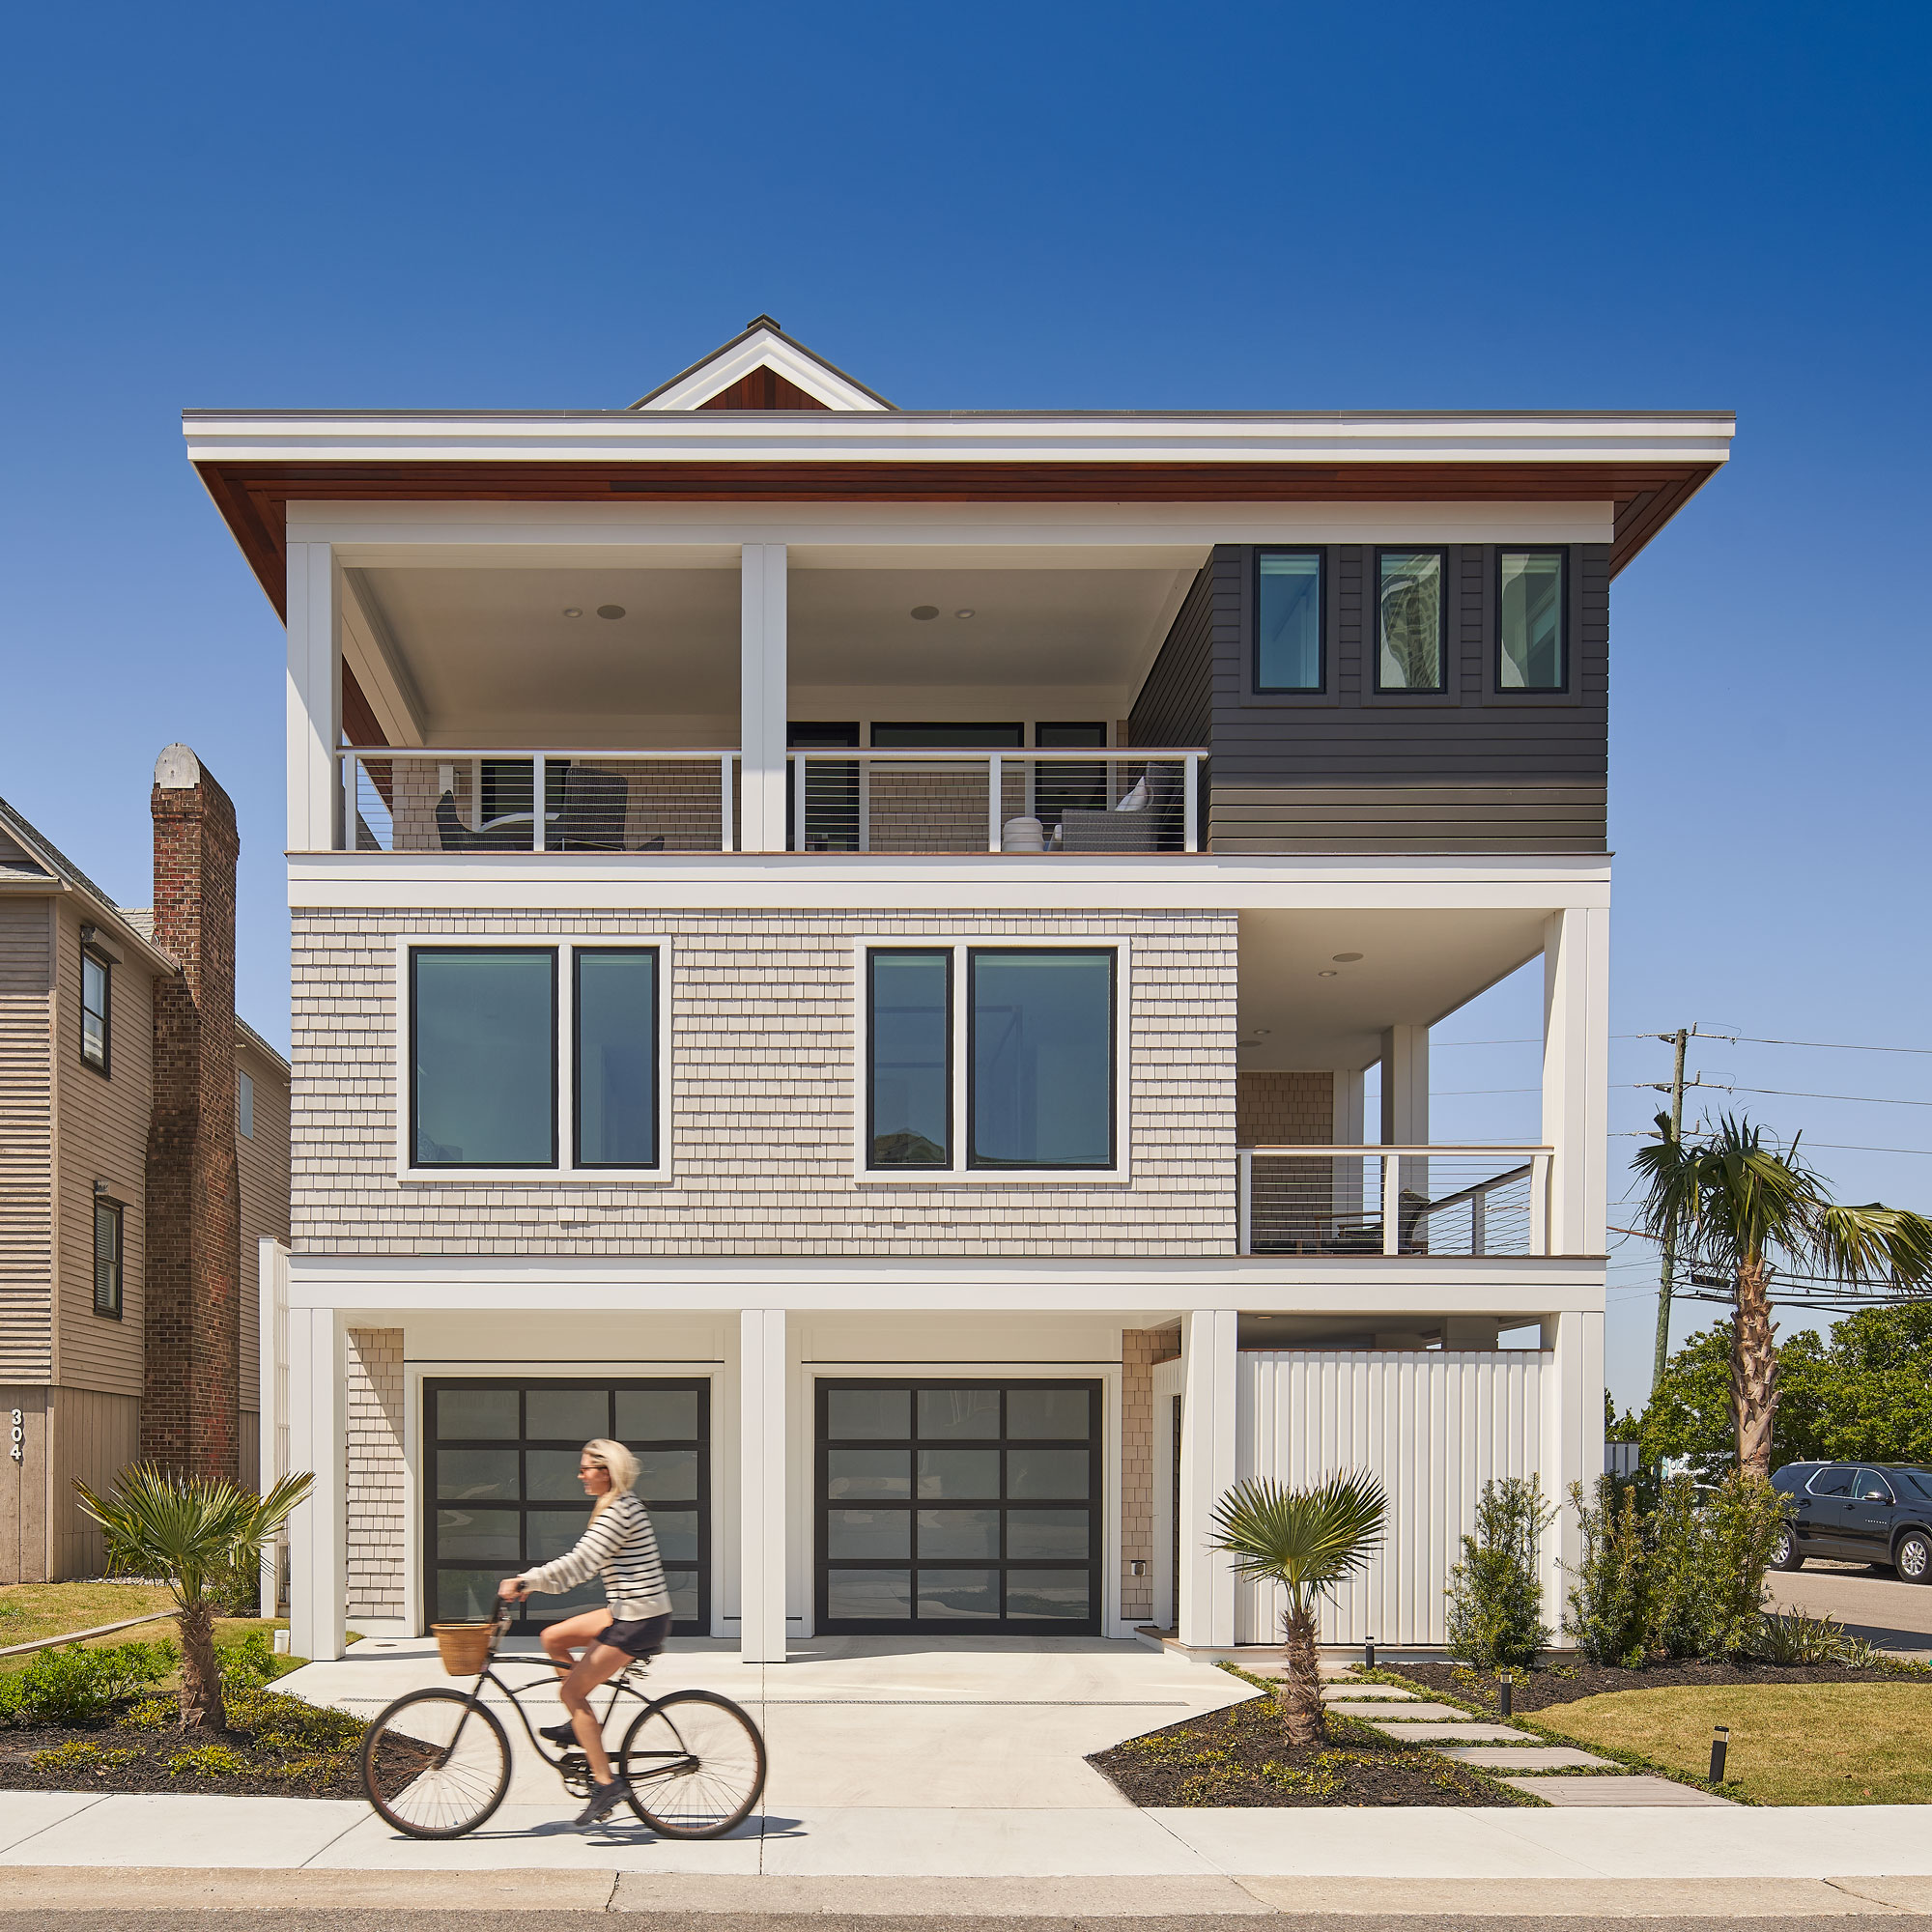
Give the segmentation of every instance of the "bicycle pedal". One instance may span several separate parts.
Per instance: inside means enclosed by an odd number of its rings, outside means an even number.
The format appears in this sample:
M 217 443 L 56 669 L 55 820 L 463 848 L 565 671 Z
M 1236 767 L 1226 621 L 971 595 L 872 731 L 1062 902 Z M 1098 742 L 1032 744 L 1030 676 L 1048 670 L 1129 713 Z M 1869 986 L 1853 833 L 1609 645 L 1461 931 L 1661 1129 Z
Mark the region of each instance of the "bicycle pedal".
M 558 1765 L 559 1776 L 566 1789 L 572 1796 L 588 1799 L 592 1786 L 592 1776 L 587 1757 L 581 1752 L 571 1752 L 562 1757 Z

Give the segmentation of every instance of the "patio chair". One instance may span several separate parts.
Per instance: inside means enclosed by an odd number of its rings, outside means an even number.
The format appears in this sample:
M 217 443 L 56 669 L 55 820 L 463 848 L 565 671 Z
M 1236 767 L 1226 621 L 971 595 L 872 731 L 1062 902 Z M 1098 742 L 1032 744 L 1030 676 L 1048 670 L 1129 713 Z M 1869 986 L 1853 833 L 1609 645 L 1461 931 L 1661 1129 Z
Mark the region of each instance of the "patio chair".
M 440 848 L 445 852 L 528 850 L 529 839 L 527 832 L 473 831 L 463 823 L 450 791 L 445 789 L 438 800 L 435 815 Z
M 556 841 L 559 849 L 577 851 L 622 851 L 629 792 L 628 781 L 624 774 L 572 763 L 565 773 Z
M 1122 802 L 1110 810 L 1066 810 L 1060 820 L 1060 848 L 1065 851 L 1151 853 L 1179 843 L 1180 774 L 1170 764 L 1151 766 L 1127 797 L 1145 785 L 1144 801 L 1136 807 Z

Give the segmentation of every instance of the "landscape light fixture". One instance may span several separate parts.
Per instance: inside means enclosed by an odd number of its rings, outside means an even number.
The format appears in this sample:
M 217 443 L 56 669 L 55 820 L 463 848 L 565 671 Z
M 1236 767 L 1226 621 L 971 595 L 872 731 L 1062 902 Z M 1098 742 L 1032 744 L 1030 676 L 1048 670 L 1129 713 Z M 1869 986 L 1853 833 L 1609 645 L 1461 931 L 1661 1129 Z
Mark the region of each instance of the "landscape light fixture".
M 1513 1716 L 1513 1676 L 1507 1669 L 1499 1673 L 1498 1688 L 1498 1715 L 1505 1719 Z
M 1728 1725 L 1717 1725 L 1715 1729 L 1710 1760 L 1709 1780 L 1713 1785 L 1724 1782 L 1728 1741 Z

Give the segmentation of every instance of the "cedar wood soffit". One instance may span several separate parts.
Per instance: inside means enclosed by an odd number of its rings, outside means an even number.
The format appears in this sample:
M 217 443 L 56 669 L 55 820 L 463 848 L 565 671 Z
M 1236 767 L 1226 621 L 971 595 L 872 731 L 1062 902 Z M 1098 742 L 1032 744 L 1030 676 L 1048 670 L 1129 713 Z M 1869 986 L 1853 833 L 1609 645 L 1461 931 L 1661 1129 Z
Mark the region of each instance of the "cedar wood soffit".
M 1614 501 L 1613 572 L 1627 565 L 1727 459 L 1735 419 L 1726 412 L 1557 412 L 1241 414 L 1028 413 L 636 410 L 570 412 L 185 412 L 183 423 L 191 461 L 277 611 L 285 613 L 284 513 L 293 501 L 980 502 Z

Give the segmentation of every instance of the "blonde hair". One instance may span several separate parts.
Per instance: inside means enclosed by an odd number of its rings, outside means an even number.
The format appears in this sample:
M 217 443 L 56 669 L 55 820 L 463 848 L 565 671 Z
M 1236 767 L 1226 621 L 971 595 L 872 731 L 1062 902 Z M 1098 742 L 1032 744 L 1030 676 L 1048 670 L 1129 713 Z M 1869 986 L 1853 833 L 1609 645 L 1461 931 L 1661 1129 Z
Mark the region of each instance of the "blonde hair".
M 639 1466 L 634 1454 L 623 1443 L 599 1437 L 584 1444 L 581 1455 L 607 1470 L 611 1479 L 610 1489 L 595 1500 L 590 1520 L 593 1523 L 604 1510 L 620 1495 L 633 1490 L 638 1478 Z

